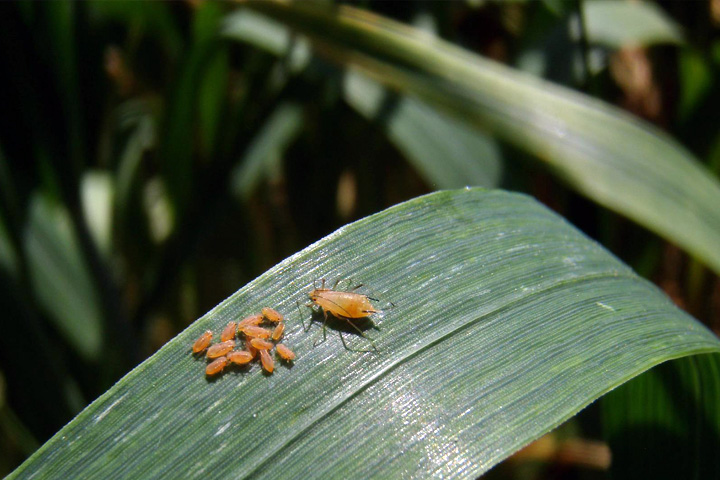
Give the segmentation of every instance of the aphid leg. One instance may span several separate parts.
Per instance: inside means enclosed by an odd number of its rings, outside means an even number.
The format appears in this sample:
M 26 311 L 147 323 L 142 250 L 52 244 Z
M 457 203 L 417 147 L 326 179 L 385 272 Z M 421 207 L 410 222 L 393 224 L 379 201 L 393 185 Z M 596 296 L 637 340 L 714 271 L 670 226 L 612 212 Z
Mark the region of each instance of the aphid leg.
M 323 311 L 324 315 L 323 328 L 323 340 L 320 342 L 314 342 L 313 346 L 315 347 L 323 343 L 327 340 L 326 335 L 326 327 L 328 318 L 327 313 L 326 311 Z
M 369 341 L 373 348 L 375 352 L 378 352 L 378 350 L 374 343 L 372 339 L 366 335 L 363 331 L 350 320 L 349 319 L 345 319 L 362 337 Z M 366 350 L 365 350 L 364 352 L 370 352 Z M 342 334 L 341 337 L 342 339 Z
M 301 321 L 303 328 L 304 332 L 308 332 L 312 325 L 312 317 L 308 327 L 305 326 L 304 319 L 303 320 L 304 315 L 301 309 L 300 308 L 300 304 L 299 300 L 296 300 L 296 304 L 298 311 L 300 315 Z M 313 303 L 311 303 L 304 305 L 307 307 L 312 308 Z
M 331 289 L 331 290 L 335 290 L 338 284 L 340 283 L 341 279 L 338 278 L 335 282 L 332 288 Z

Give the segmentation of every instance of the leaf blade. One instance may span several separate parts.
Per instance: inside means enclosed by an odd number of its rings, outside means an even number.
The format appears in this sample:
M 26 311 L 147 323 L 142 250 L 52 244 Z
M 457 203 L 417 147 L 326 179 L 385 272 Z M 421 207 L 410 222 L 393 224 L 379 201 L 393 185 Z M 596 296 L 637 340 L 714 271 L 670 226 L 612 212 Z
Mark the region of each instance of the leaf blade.
M 358 9 L 343 7 L 331 11 L 306 4 L 250 1 L 245 4 L 255 10 L 285 24 L 312 39 L 318 52 L 336 62 L 355 68 L 404 93 L 415 95 L 426 102 L 491 133 L 537 156 L 578 192 L 658 233 L 681 247 L 716 271 L 720 273 L 720 210 L 720 183 L 692 154 L 663 132 L 603 102 L 513 70 L 406 26 Z
M 475 476 L 565 419 L 611 388 L 660 362 L 688 354 L 720 351 L 718 338 L 674 306 L 663 294 L 554 214 L 525 196 L 472 189 L 432 194 L 392 208 L 345 227 L 286 260 L 235 293 L 132 372 L 77 417 L 10 477 L 81 475 L 87 478 L 181 476 L 185 478 L 335 476 L 446 474 L 451 477 Z M 229 320 L 258 311 L 263 306 L 274 306 L 287 316 L 287 342 L 299 356 L 292 369 L 278 368 L 273 376 L 262 376 L 256 367 L 247 373 L 233 372 L 208 383 L 203 374 L 204 363 L 191 358 L 189 345 L 207 327 L 217 331 Z M 305 334 L 294 305 L 318 278 L 341 275 L 363 281 L 396 306 L 376 321 L 382 330 L 369 332 L 382 354 L 346 352 L 335 335 L 314 348 L 320 326 Z

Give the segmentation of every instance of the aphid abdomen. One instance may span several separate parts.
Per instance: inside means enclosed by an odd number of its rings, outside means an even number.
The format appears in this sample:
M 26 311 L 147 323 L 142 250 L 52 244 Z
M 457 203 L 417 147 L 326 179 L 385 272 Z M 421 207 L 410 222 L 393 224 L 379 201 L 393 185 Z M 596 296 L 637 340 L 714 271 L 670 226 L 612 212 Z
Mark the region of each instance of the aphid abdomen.
M 269 373 L 272 373 L 274 369 L 274 362 L 268 352 L 268 350 L 260 350 L 260 355 L 262 367 Z
M 291 361 L 295 359 L 295 353 L 283 344 L 277 344 L 276 346 L 276 350 L 278 354 L 279 354 L 281 358 L 287 361 Z
M 228 340 L 234 339 L 234 338 L 236 334 L 236 328 L 237 324 L 233 321 L 232 321 L 227 324 L 221 335 L 221 342 L 224 342 Z
M 248 337 L 261 338 L 265 339 L 270 338 L 272 332 L 268 330 L 261 327 L 251 326 L 244 326 L 241 331 Z
M 250 352 L 244 351 L 235 351 L 231 352 L 226 356 L 229 361 L 238 365 L 244 365 L 252 361 L 254 357 Z
M 314 300 L 321 307 L 328 312 L 338 317 L 351 318 L 364 318 L 371 314 L 377 312 L 373 307 L 367 296 L 350 292 L 343 292 L 328 290 L 323 291 L 319 291 Z
M 261 323 L 263 318 L 262 315 L 257 314 L 246 317 L 238 323 L 238 327 L 241 331 L 245 326 L 257 326 Z
M 209 348 L 207 352 L 207 358 L 217 358 L 225 355 L 233 349 L 236 343 L 232 340 L 227 340 L 227 341 L 220 343 L 214 345 Z
M 254 359 L 258 355 L 258 351 L 251 343 L 252 338 L 247 338 L 245 344 L 246 342 L 246 349 Z
M 215 375 L 219 373 L 224 369 L 227 364 L 228 359 L 224 356 L 221 356 L 206 366 L 206 375 L 210 376 Z
M 261 311 L 263 317 L 267 320 L 271 322 L 276 323 L 283 321 L 283 316 L 277 311 L 268 307 L 264 307 Z
M 250 342 L 252 346 L 259 350 L 268 350 L 273 348 L 274 344 L 271 342 L 258 338 L 252 338 Z
M 284 323 L 283 324 L 282 322 L 277 325 L 272 334 L 271 338 L 275 341 L 276 341 L 280 340 L 283 334 L 285 328 Z
M 196 340 L 192 347 L 193 353 L 199 353 L 205 350 L 210 344 L 212 340 L 213 334 L 211 330 L 207 330 Z

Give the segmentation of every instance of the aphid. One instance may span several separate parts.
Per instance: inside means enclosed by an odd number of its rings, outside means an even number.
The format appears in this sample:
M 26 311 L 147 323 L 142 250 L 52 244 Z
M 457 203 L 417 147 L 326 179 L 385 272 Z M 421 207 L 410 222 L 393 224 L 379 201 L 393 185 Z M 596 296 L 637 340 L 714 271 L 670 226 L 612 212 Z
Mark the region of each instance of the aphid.
M 264 307 L 261 311 L 263 317 L 267 320 L 274 323 L 278 323 L 283 321 L 283 317 L 280 313 L 273 309 L 268 307 Z
M 196 340 L 192 347 L 193 353 L 199 353 L 205 350 L 210 345 L 213 335 L 213 331 L 207 330 Z
M 283 334 L 285 328 L 284 323 L 280 322 L 273 331 L 271 338 L 275 341 L 276 341 L 280 340 Z
M 252 315 L 245 318 L 238 323 L 238 329 L 242 330 L 246 326 L 257 326 L 263 321 L 263 316 L 259 314 L 255 314 L 257 315 Z
M 206 370 L 206 375 L 211 376 L 215 375 L 219 373 L 227 366 L 228 360 L 225 356 L 220 356 L 214 360 L 214 361 L 207 365 Z
M 230 340 L 234 338 L 236 334 L 236 322 L 232 321 L 227 324 L 227 325 L 223 331 L 222 331 L 220 339 L 221 339 L 221 342 L 226 342 L 224 341 Z
M 236 343 L 232 340 L 227 340 L 227 341 L 220 343 L 214 345 L 209 348 L 207 352 L 207 358 L 217 358 L 225 355 L 233 349 Z
M 372 314 L 382 312 L 374 308 L 370 301 L 370 297 L 350 291 L 338 291 L 325 288 L 325 281 L 323 278 L 321 288 L 312 290 L 308 295 L 312 303 L 307 305 L 311 307 L 316 306 L 322 310 L 325 318 L 323 325 L 323 342 L 326 338 L 326 326 L 328 314 L 345 321 L 355 329 L 360 335 L 368 340 L 372 344 L 373 348 L 377 351 L 373 341 L 368 337 L 364 333 L 352 320 L 365 318 Z M 347 346 L 341 332 L 340 337 L 343 344 L 346 349 L 350 350 Z M 357 285 L 353 290 L 358 288 L 363 285 Z
M 352 292 L 338 291 L 324 288 L 325 282 L 323 278 L 321 289 L 313 289 L 309 294 L 310 301 L 324 310 L 325 314 L 329 313 L 338 318 L 345 319 L 356 319 L 368 317 L 369 315 L 381 312 L 373 307 L 368 296 Z M 362 285 L 358 285 L 355 289 L 359 288 Z
M 246 350 L 251 354 L 252 358 L 256 358 L 257 357 L 258 351 L 251 343 L 252 338 L 248 338 L 246 341 Z
M 231 352 L 226 356 L 229 361 L 238 365 L 244 365 L 252 361 L 254 357 L 249 351 L 235 351 Z
M 268 350 L 260 350 L 260 355 L 262 367 L 269 373 L 272 373 L 274 369 L 274 362 L 268 352 Z
M 263 340 L 259 338 L 251 338 L 250 342 L 252 346 L 259 350 L 269 350 L 273 348 L 274 344 L 265 340 Z
M 260 338 L 265 339 L 270 338 L 272 332 L 268 330 L 261 327 L 251 326 L 253 325 L 247 325 L 249 326 L 244 326 L 241 330 L 245 335 L 249 337 Z
M 276 350 L 277 352 L 283 360 L 289 361 L 293 361 L 295 358 L 295 353 L 283 344 L 277 344 L 276 346 Z

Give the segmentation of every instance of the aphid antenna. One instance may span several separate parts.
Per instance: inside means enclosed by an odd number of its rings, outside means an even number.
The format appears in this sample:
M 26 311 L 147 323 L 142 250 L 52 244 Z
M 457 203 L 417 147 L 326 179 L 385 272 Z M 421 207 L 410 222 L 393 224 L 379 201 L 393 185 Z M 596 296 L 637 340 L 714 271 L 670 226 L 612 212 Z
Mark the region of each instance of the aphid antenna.
M 342 281 L 347 282 L 345 287 L 345 291 L 352 292 L 364 286 L 364 284 L 362 283 L 357 284 L 353 286 L 353 282 L 354 283 L 352 278 L 340 278 L 336 280 L 336 281 L 331 289 L 331 290 L 335 290 Z

